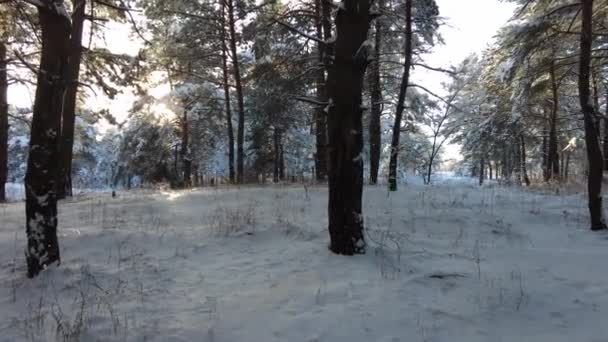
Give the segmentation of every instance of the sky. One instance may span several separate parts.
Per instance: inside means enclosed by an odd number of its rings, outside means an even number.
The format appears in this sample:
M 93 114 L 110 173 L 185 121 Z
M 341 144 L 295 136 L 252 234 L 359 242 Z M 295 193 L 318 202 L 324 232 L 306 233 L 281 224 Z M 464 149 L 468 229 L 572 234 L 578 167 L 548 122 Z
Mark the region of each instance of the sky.
M 425 63 L 430 66 L 446 68 L 452 65 L 456 65 L 472 53 L 479 53 L 492 42 L 497 30 L 506 23 L 513 13 L 514 5 L 496 0 L 436 0 L 440 10 L 440 14 L 445 20 L 446 24 L 439 30 L 446 44 L 435 47 L 432 53 L 425 56 Z M 128 28 L 121 24 L 109 23 L 106 43 L 111 52 L 135 55 L 142 44 L 133 35 L 129 35 Z M 131 94 L 127 92 L 110 101 L 101 95 L 93 97 L 86 103 L 96 109 L 108 108 L 119 119 L 125 117 L 134 100 Z M 443 94 L 441 83 L 449 80 L 445 75 L 417 68 L 413 73 L 412 77 L 414 82 L 424 86 L 438 94 Z M 30 107 L 33 100 L 33 89 L 28 89 L 22 86 L 11 86 L 9 90 L 8 98 L 9 103 L 21 107 Z M 450 158 L 458 158 L 458 147 L 450 145 L 446 147 L 446 156 Z
M 424 56 L 424 64 L 434 67 L 447 68 L 452 65 L 457 65 L 468 56 L 473 53 L 480 53 L 490 44 L 494 41 L 494 36 L 501 27 L 506 24 L 513 14 L 515 8 L 514 4 L 502 2 L 498 0 L 436 0 L 439 7 L 440 16 L 444 18 L 446 24 L 439 29 L 444 41 L 444 45 L 436 46 L 430 54 Z M 437 94 L 443 95 L 442 82 L 446 82 L 450 79 L 444 74 L 418 68 L 414 70 L 412 77 L 414 82 L 423 86 Z M 448 144 L 443 149 L 445 159 L 461 159 L 458 145 Z

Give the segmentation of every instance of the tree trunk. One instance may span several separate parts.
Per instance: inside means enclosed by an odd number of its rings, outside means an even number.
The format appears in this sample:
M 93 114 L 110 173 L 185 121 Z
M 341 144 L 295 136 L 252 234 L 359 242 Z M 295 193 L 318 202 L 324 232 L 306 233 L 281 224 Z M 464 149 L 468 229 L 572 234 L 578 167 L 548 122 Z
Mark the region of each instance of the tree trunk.
M 315 109 L 314 115 L 316 147 L 315 160 L 316 177 L 317 181 L 324 181 L 327 176 L 327 153 L 326 149 L 327 143 L 327 114 L 324 108 L 320 107 Z M 328 53 L 324 44 L 318 43 L 317 47 L 318 51 L 318 60 L 319 64 L 316 76 L 316 94 L 318 99 L 324 103 L 327 99 L 327 94 L 325 74 L 325 68 L 320 66 L 325 65 Z M 323 19 L 323 10 L 321 0 L 315 0 L 315 17 L 316 35 L 319 40 L 324 40 Z M 326 38 L 329 38 L 328 34 L 332 32 L 325 32 Z
M 514 151 L 512 155 L 512 163 L 514 168 L 516 180 L 519 187 L 522 183 L 522 178 L 521 157 L 521 148 L 519 139 L 516 139 L 515 144 L 513 147 Z
M 288 179 L 285 176 L 285 168 L 284 151 L 282 139 L 282 133 L 279 138 L 279 179 L 282 180 Z
M 62 199 L 73 196 L 72 183 L 72 168 L 73 150 L 75 131 L 75 122 L 79 75 L 82 56 L 82 40 L 85 15 L 86 0 L 72 0 L 74 10 L 72 16 L 72 25 L 67 73 L 67 84 L 66 93 L 64 98 L 61 134 L 59 150 L 60 163 L 57 183 L 57 198 Z
M 406 0 L 405 5 L 405 18 L 406 22 L 405 35 L 405 60 L 404 67 L 396 111 L 395 120 L 392 137 L 389 168 L 389 191 L 397 191 L 397 171 L 398 157 L 402 118 L 405 107 L 405 101 L 409 80 L 412 55 L 412 0 Z
M 489 160 L 488 164 L 489 172 L 489 180 L 493 180 L 493 171 L 492 160 Z
M 382 97 L 380 73 L 380 57 L 382 50 L 382 34 L 384 29 L 382 19 L 378 18 L 375 22 L 375 50 L 374 59 L 370 67 L 371 91 L 371 108 L 369 128 L 370 164 L 370 184 L 375 185 L 378 181 L 378 175 L 380 163 L 381 149 L 381 117 L 383 105 L 382 104 L 383 99 Z M 384 7 L 384 0 L 378 0 L 378 7 L 381 12 Z
M 6 202 L 5 186 L 8 176 L 8 112 L 7 93 L 8 89 L 7 66 L 7 48 L 3 41 L 0 41 L 0 203 Z
M 526 148 L 525 139 L 523 134 L 521 134 L 520 136 L 520 140 L 521 152 L 520 150 L 521 167 L 523 180 L 526 185 L 526 186 L 530 186 L 530 180 L 527 171 L 527 167 L 526 162 L 527 164 Z
M 569 175 L 569 168 L 571 153 L 570 151 L 567 151 L 566 154 L 564 170 L 564 180 L 567 181 L 568 181 Z
M 337 33 L 333 61 L 329 71 L 327 83 L 330 101 L 328 121 L 329 145 L 329 201 L 328 210 L 329 218 L 330 248 L 334 253 L 348 255 L 365 253 L 365 245 L 362 209 L 363 175 L 363 164 L 362 151 L 363 147 L 362 100 L 363 79 L 368 62 L 368 58 L 365 43 L 370 25 L 369 0 L 345 0 L 337 10 L 335 20 Z
M 427 173 L 425 181 L 426 184 L 431 184 L 432 171 L 432 167 L 434 160 L 434 152 L 429 159 L 429 161 L 427 169 Z M 434 151 L 434 148 L 433 149 Z
M 604 135 L 603 139 L 604 161 L 604 170 L 608 172 L 608 89 L 606 89 L 606 111 L 604 121 Z
M 191 186 L 191 175 L 192 165 L 189 144 L 189 125 L 187 113 L 188 112 L 184 111 L 182 122 L 182 135 L 181 148 L 180 155 L 182 160 L 183 176 L 183 187 L 187 188 Z
M 277 184 L 280 180 L 280 134 L 279 130 L 275 127 L 274 129 L 273 136 L 273 182 Z
M 580 58 L 578 83 L 579 91 L 579 99 L 584 118 L 585 136 L 586 148 L 588 160 L 588 189 L 591 229 L 594 230 L 606 229 L 603 213 L 601 192 L 604 163 L 597 130 L 594 109 L 591 102 L 590 85 L 590 69 L 591 53 L 593 34 L 592 20 L 593 12 L 593 0 L 582 0 L 582 31 L 580 43 Z
M 235 177 L 234 158 L 235 160 L 234 141 L 234 135 L 232 123 L 231 100 L 230 93 L 229 76 L 228 63 L 226 39 L 225 14 L 225 1 L 222 0 L 222 14 L 220 19 L 221 21 L 221 31 L 222 57 L 222 62 L 223 82 L 226 118 L 228 141 L 229 176 L 230 183 L 234 183 L 236 181 Z
M 71 24 L 62 1 L 45 0 L 38 9 L 42 38 L 42 48 L 33 113 L 27 168 L 25 179 L 26 197 L 26 230 L 28 245 L 25 253 L 28 267 L 28 277 L 33 277 L 52 263 L 61 261 L 57 236 L 57 210 L 56 183 L 59 166 L 58 150 L 59 137 L 68 63 L 70 28 Z
M 199 174 L 198 164 L 194 164 L 193 167 L 194 181 L 193 185 L 196 187 L 198 187 L 200 183 Z
M 549 156 L 548 139 L 549 131 L 548 133 L 547 122 L 548 120 L 545 114 L 543 125 L 543 129 L 542 134 L 543 134 L 542 143 L 542 161 L 543 181 L 548 182 L 550 178 Z
M 228 20 L 230 36 L 230 47 L 233 60 L 233 70 L 237 96 L 238 112 L 237 137 L 237 173 L 236 180 L 240 185 L 244 180 L 244 123 L 245 119 L 243 95 L 241 75 L 240 72 L 240 65 L 238 60 L 237 47 L 237 39 L 235 25 L 235 13 L 233 2 L 235 0 L 227 0 Z
M 506 148 L 504 150 L 503 148 L 502 163 L 502 176 L 503 180 L 507 180 L 510 179 L 510 175 L 508 161 L 508 152 Z
M 485 168 L 485 158 L 483 157 L 480 158 L 479 177 L 479 185 L 482 186 L 484 182 L 485 176 L 484 172 Z
M 552 61 L 550 72 L 552 87 L 552 104 L 550 121 L 549 144 L 549 157 L 548 161 L 549 173 L 549 177 L 555 180 L 559 180 L 559 165 L 558 142 L 557 130 L 558 124 L 559 95 L 558 91 L 559 87 L 555 73 L 555 62 Z

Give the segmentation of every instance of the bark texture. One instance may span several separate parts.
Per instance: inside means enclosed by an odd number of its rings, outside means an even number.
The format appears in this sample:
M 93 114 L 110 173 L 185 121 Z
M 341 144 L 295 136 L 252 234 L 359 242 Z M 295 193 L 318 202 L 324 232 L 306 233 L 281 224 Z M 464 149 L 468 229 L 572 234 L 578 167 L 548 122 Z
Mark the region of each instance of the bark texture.
M 232 122 L 231 102 L 229 78 L 228 59 L 227 51 L 228 49 L 226 42 L 225 7 L 225 1 L 222 1 L 222 14 L 220 19 L 221 23 L 221 33 L 222 55 L 222 61 L 223 83 L 224 93 L 225 109 L 228 141 L 229 177 L 231 183 L 236 182 L 235 174 L 234 159 L 235 161 L 234 140 L 234 134 Z
M 6 202 L 5 185 L 7 181 L 8 173 L 8 112 L 7 93 L 8 89 L 7 66 L 7 51 L 5 43 L 0 40 L 0 203 Z
M 236 90 L 238 109 L 237 138 L 237 168 L 236 179 L 237 183 L 242 184 L 244 180 L 244 125 L 245 117 L 243 93 L 242 82 L 239 60 L 238 60 L 236 28 L 235 17 L 234 0 L 227 0 L 228 21 L 230 36 L 229 41 L 233 64 L 233 71 Z
M 596 230 L 606 229 L 603 211 L 601 191 L 602 187 L 603 167 L 604 162 L 599 140 L 597 123 L 595 116 L 594 108 L 591 102 L 590 85 L 590 73 L 591 53 L 593 34 L 592 20 L 593 14 L 593 0 L 582 0 L 582 31 L 580 43 L 580 58 L 578 83 L 579 91 L 579 99 L 584 118 L 585 138 L 588 161 L 588 204 L 590 213 L 591 229 Z
M 405 33 L 405 49 L 404 58 L 405 56 L 404 71 L 402 77 L 395 118 L 392 135 L 389 169 L 389 191 L 397 191 L 397 169 L 400 140 L 401 126 L 403 114 L 405 107 L 405 100 L 409 83 L 409 79 L 411 66 L 412 56 L 412 0 L 406 0 L 405 7 L 405 18 L 406 22 Z
M 337 33 L 337 38 L 335 42 L 333 62 L 329 69 L 327 84 L 331 102 L 328 119 L 329 157 L 329 201 L 328 210 L 329 218 L 330 248 L 334 253 L 346 255 L 361 254 L 365 253 L 365 243 L 362 211 L 363 167 L 362 148 L 363 150 L 362 99 L 363 80 L 368 61 L 368 54 L 370 54 L 365 43 L 370 25 L 369 0 L 345 0 L 337 10 L 335 21 Z
M 316 147 L 315 158 L 315 173 L 317 181 L 324 181 L 327 177 L 327 114 L 324 108 L 320 107 L 315 109 L 314 117 L 315 143 Z M 318 99 L 322 102 L 327 101 L 327 94 L 325 74 L 325 67 L 321 66 L 326 65 L 328 54 L 327 47 L 323 44 L 319 43 L 317 47 L 318 51 L 318 58 L 319 66 L 316 75 L 316 94 Z M 331 25 L 328 30 L 324 30 L 323 25 L 325 21 L 324 15 L 329 13 L 323 10 L 328 4 L 319 0 L 315 0 L 315 19 L 316 35 L 319 40 L 328 40 L 331 34 Z
M 57 196 L 59 200 L 73 195 L 72 184 L 72 170 L 73 150 L 75 131 L 75 126 L 76 108 L 80 68 L 82 57 L 82 41 L 86 2 L 85 0 L 72 0 L 74 10 L 72 16 L 72 25 L 67 72 L 67 85 L 62 116 L 61 138 L 59 150 L 60 154 L 60 164 L 57 185 Z
M 59 246 L 57 236 L 57 211 L 56 182 L 59 165 L 58 151 L 63 103 L 66 85 L 71 24 L 62 1 L 53 0 L 42 1 L 43 6 L 38 8 L 40 25 L 42 34 L 42 47 L 33 114 L 27 169 L 25 178 L 26 198 L 26 220 L 27 248 L 25 253 L 28 269 L 28 277 L 33 277 L 50 264 L 60 260 Z
M 383 28 L 383 23 L 381 19 L 376 19 L 375 24 L 375 48 L 374 59 L 370 66 L 371 100 L 371 109 L 369 127 L 370 165 L 370 184 L 373 185 L 377 184 L 381 152 L 381 128 L 382 100 L 382 93 L 380 73 L 380 57 L 382 50 Z M 379 0 L 378 5 L 380 12 L 384 7 L 384 0 Z

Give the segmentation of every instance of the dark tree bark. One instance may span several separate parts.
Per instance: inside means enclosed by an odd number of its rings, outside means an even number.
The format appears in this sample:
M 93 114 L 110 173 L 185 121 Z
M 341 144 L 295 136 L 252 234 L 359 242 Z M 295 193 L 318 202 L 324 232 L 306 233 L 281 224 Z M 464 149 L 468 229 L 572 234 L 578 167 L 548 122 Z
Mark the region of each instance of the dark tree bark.
M 287 179 L 285 173 L 285 167 L 284 152 L 282 135 L 281 134 L 279 141 L 279 168 L 279 180 L 283 180 Z
M 223 82 L 225 106 L 226 119 L 228 139 L 229 178 L 231 183 L 236 182 L 234 162 L 235 158 L 234 143 L 234 135 L 232 123 L 231 100 L 230 94 L 229 75 L 227 49 L 226 38 L 225 13 L 225 1 L 221 1 L 222 14 L 220 19 L 221 23 L 221 31 L 222 57 L 222 62 Z
M 7 93 L 8 89 L 7 66 L 7 50 L 4 42 L 0 40 L 0 203 L 6 202 L 5 185 L 7 181 L 8 173 L 8 112 Z
M 184 111 L 182 122 L 182 137 L 180 155 L 182 161 L 183 181 L 183 187 L 191 187 L 191 177 L 192 165 L 189 144 L 189 127 L 188 116 L 186 111 Z
M 608 172 L 608 89 L 606 89 L 607 94 L 606 95 L 606 111 L 604 121 L 604 135 L 603 139 L 604 161 L 604 170 Z
M 530 180 L 527 171 L 527 158 L 526 154 L 527 154 L 526 148 L 525 139 L 523 134 L 520 135 L 520 139 L 521 153 L 520 151 L 521 167 L 523 180 L 526 185 L 526 186 L 530 186 Z
M 593 106 L 591 102 L 590 85 L 590 68 L 593 33 L 592 19 L 593 15 L 593 0 L 582 0 L 582 32 L 580 40 L 580 57 L 578 85 L 579 89 L 579 99 L 584 118 L 585 136 L 586 148 L 588 160 L 588 193 L 591 227 L 592 230 L 607 229 L 604 219 L 601 194 L 604 163 L 598 135 L 597 123 Z
M 565 158 L 564 175 L 564 180 L 567 181 L 568 181 L 569 175 L 569 168 L 571 153 L 572 152 L 568 151 L 567 150 Z
M 314 126 L 316 143 L 315 161 L 316 177 L 317 181 L 324 181 L 327 176 L 327 153 L 326 149 L 327 143 L 327 114 L 324 108 L 320 107 L 315 109 L 314 117 L 315 127 Z M 319 43 L 317 47 L 318 51 L 318 58 L 319 66 L 316 75 L 316 94 L 318 99 L 324 103 L 327 99 L 327 94 L 325 74 L 325 68 L 320 66 L 326 65 L 328 55 L 327 48 L 324 44 Z M 319 40 L 327 40 L 331 34 L 331 25 L 328 31 L 323 29 L 324 15 L 322 0 L 315 0 L 315 17 L 316 35 Z M 327 7 L 327 3 L 323 4 Z
M 57 210 L 56 183 L 59 166 L 58 150 L 64 94 L 65 96 L 71 23 L 62 1 L 45 0 L 38 9 L 40 26 L 42 34 L 42 45 L 40 66 L 33 112 L 27 169 L 25 178 L 26 198 L 26 230 L 28 245 L 25 253 L 28 267 L 28 277 L 33 277 L 52 263 L 60 260 L 59 246 L 57 236 Z
M 550 172 L 549 161 L 548 163 L 549 157 L 548 138 L 549 132 L 547 126 L 548 119 L 545 114 L 543 122 L 543 128 L 542 135 L 543 133 L 542 144 L 542 161 L 543 181 L 548 182 L 550 178 Z
M 329 217 L 330 249 L 337 254 L 349 255 L 365 253 L 365 245 L 362 209 L 363 175 L 363 164 L 362 151 L 363 147 L 362 100 L 363 79 L 368 62 L 368 52 L 366 41 L 371 19 L 369 11 L 370 0 L 344 0 L 338 9 L 335 19 L 337 34 L 334 50 L 334 58 L 329 70 L 327 83 L 330 101 L 328 121 L 329 145 L 329 200 L 328 211 Z
M 194 164 L 192 168 L 193 169 L 194 181 L 193 185 L 196 187 L 198 187 L 200 183 L 200 176 L 198 166 L 197 164 Z
M 559 180 L 559 165 L 558 142 L 557 129 L 558 131 L 558 121 L 559 99 L 559 85 L 555 73 L 555 62 L 552 61 L 550 72 L 550 75 L 552 87 L 552 104 L 550 116 L 549 146 L 548 166 L 549 170 L 548 171 L 550 179 Z
M 273 183 L 277 183 L 281 180 L 280 176 L 281 160 L 280 141 L 281 137 L 280 132 L 275 126 L 273 134 Z
M 73 196 L 72 183 L 72 168 L 73 150 L 75 130 L 75 116 L 80 68 L 82 57 L 82 39 L 85 14 L 86 0 L 72 0 L 74 10 L 72 16 L 72 28 L 71 32 L 69 56 L 67 71 L 67 84 L 66 93 L 64 99 L 62 119 L 62 126 L 59 150 L 60 156 L 60 162 L 59 173 L 57 183 L 57 198 L 62 199 Z
M 380 57 L 382 49 L 382 43 L 383 23 L 381 19 L 375 20 L 375 50 L 374 59 L 370 66 L 371 94 L 371 108 L 369 128 L 370 164 L 370 184 L 373 185 L 377 184 L 381 152 L 381 131 L 382 97 L 380 73 Z M 384 7 L 384 0 L 378 0 L 378 7 L 381 12 Z
M 512 153 L 512 166 L 514 169 L 517 185 L 521 185 L 522 183 L 522 178 L 521 157 L 521 148 L 519 139 L 516 139 L 514 146 L 512 148 L 514 153 Z
M 485 168 L 485 158 L 483 157 L 480 158 L 479 175 L 479 184 L 480 186 L 483 185 L 485 178 L 485 172 L 484 174 Z
M 393 127 L 389 167 L 389 191 L 397 191 L 397 169 L 400 138 L 402 118 L 405 107 L 405 100 L 409 83 L 410 69 L 411 68 L 412 52 L 412 0 L 406 0 L 405 5 L 405 18 L 406 22 L 405 33 L 405 56 L 404 71 L 402 77 L 395 117 L 395 122 Z
M 502 178 L 505 180 L 510 179 L 510 174 L 508 158 L 508 152 L 506 148 L 503 149 L 502 160 Z
M 228 21 L 230 37 L 229 41 L 233 64 L 233 71 L 237 96 L 238 112 L 237 137 L 237 172 L 236 179 L 237 183 L 242 184 L 244 180 L 244 125 L 245 117 L 243 95 L 242 82 L 240 70 L 240 64 L 238 60 L 237 47 L 237 42 L 235 18 L 234 0 L 227 0 Z

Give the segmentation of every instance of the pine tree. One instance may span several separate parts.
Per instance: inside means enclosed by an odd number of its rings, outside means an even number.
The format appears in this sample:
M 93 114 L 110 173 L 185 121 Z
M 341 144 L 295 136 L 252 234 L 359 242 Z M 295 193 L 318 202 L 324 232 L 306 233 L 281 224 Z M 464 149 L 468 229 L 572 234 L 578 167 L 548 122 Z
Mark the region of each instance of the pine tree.
M 591 53 L 593 42 L 593 0 L 583 0 L 581 4 L 582 8 L 581 12 L 582 28 L 580 39 L 580 53 L 578 86 L 579 90 L 579 99 L 584 118 L 585 140 L 587 152 L 589 173 L 588 178 L 588 187 L 589 207 L 591 222 L 591 230 L 599 230 L 607 228 L 604 218 L 602 203 L 602 183 L 604 163 L 598 135 L 599 130 L 595 116 L 595 110 L 591 102 L 590 83 L 590 77 Z
M 370 0 L 344 0 L 338 8 L 335 19 L 337 37 L 333 49 L 333 62 L 329 69 L 327 83 L 330 103 L 328 112 L 329 186 L 329 231 L 331 240 L 330 249 L 337 254 L 351 255 L 365 253 L 364 227 L 362 209 L 363 171 L 363 156 L 362 93 L 364 74 L 373 52 L 371 50 L 373 44 L 368 39 L 368 32 L 372 18 L 370 14 Z
M 65 92 L 69 51 L 69 42 L 71 26 L 70 17 L 61 0 L 45 0 L 37 3 L 42 37 L 42 48 L 32 123 L 27 170 L 25 179 L 26 195 L 26 230 L 28 242 L 26 252 L 28 271 L 28 277 L 33 277 L 53 262 L 60 262 L 60 255 L 57 234 L 57 206 L 56 179 L 59 167 L 58 152 L 63 102 Z

